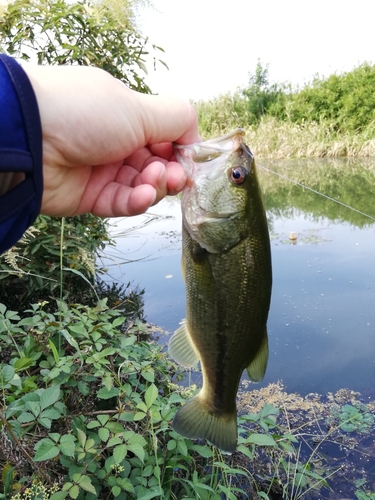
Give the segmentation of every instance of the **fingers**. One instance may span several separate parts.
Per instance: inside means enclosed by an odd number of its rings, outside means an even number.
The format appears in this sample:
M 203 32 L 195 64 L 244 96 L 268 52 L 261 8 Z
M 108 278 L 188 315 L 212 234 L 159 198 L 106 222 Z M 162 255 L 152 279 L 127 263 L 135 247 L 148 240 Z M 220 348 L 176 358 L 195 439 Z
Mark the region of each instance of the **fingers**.
M 180 164 L 175 161 L 169 162 L 153 157 L 148 165 L 144 169 L 141 174 L 134 179 L 134 185 L 148 184 L 154 187 L 157 192 L 154 204 L 159 202 L 165 195 L 175 195 L 183 189 L 186 183 L 187 179 L 186 173 Z
M 133 170 L 133 177 L 130 182 L 128 167 L 124 165 L 124 171 L 119 173 L 117 180 L 125 184 L 132 185 L 139 185 L 143 183 L 153 185 L 158 193 L 156 203 L 166 194 L 173 195 L 181 191 L 184 187 L 187 180 L 187 176 L 181 165 L 176 161 L 169 161 L 164 158 L 169 158 L 173 156 L 173 149 L 171 143 L 164 143 L 151 146 L 148 148 L 143 148 L 132 155 L 126 161 L 127 165 L 132 165 L 134 169 L 141 171 L 141 175 L 134 175 L 137 170 Z M 161 156 L 155 156 L 158 152 Z
M 116 182 L 112 182 L 105 187 L 101 193 L 92 209 L 92 213 L 101 217 L 107 217 L 130 216 L 137 215 L 143 213 L 154 203 L 156 196 L 156 190 L 150 185 L 143 184 L 134 188 L 120 184 Z
M 159 158 L 148 164 L 141 173 L 128 165 L 122 166 L 118 171 L 114 180 L 102 186 L 101 192 L 96 192 L 94 205 L 89 210 L 95 215 L 106 217 L 129 216 L 136 215 L 144 212 L 151 206 L 157 203 L 168 194 L 177 194 L 186 185 L 186 175 L 180 165 L 176 162 L 167 162 L 166 166 Z M 88 207 L 81 205 L 79 212 L 88 211 Z

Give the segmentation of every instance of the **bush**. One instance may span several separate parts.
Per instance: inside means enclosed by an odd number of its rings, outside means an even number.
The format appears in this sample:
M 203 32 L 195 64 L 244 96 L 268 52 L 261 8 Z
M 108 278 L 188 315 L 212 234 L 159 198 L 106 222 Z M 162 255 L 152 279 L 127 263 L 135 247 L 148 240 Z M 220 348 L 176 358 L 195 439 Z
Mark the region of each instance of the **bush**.
M 36 56 L 38 64 L 63 64 L 90 65 L 104 69 L 134 90 L 147 93 L 151 92 L 145 80 L 146 70 L 145 57 L 150 51 L 155 54 L 155 63 L 161 61 L 156 56 L 163 50 L 152 44 L 136 30 L 132 10 L 137 2 L 120 2 L 110 1 L 92 2 L 88 0 L 69 2 L 62 0 L 15 0 L 8 3 L 0 12 L 0 47 L 1 51 L 26 60 Z
M 305 121 L 326 121 L 337 130 L 344 132 L 348 131 L 355 132 L 362 131 L 375 121 L 375 67 L 365 63 L 350 72 L 339 75 L 332 75 L 326 79 L 315 78 L 312 84 L 295 93 L 288 104 L 288 114 L 291 121 L 301 123 Z
M 39 216 L 33 227 L 29 228 L 21 240 L 13 247 L 0 257 L 0 295 L 3 301 L 9 308 L 24 309 L 28 307 L 29 301 L 48 300 L 52 297 L 59 298 L 61 286 L 64 291 L 64 298 L 74 302 L 80 301 L 86 297 L 90 301 L 95 295 L 93 288 L 97 274 L 100 270 L 96 263 L 97 257 L 106 244 L 113 244 L 108 232 L 108 221 L 89 214 L 70 218 L 63 219 L 46 216 Z
M 34 304 L 23 316 L 0 305 L 0 459 L 3 469 L 0 481 L 0 497 L 16 500 L 63 499 L 93 500 L 98 498 L 137 499 L 159 499 L 196 498 L 207 500 L 254 498 L 259 487 L 249 470 L 258 449 L 268 450 L 273 458 L 287 454 L 288 458 L 278 463 L 277 467 L 291 469 L 297 465 L 290 464 L 295 438 L 276 424 L 279 408 L 267 405 L 257 414 L 247 415 L 240 420 L 238 453 L 226 458 L 210 446 L 183 438 L 171 429 L 170 422 L 181 403 L 191 396 L 194 388 L 184 389 L 173 384 L 182 377 L 177 366 L 165 356 L 161 347 L 149 337 L 148 331 L 141 322 L 129 323 L 118 311 L 109 309 L 104 300 L 95 307 L 73 306 L 69 308 L 61 302 L 59 313 L 53 314 L 44 311 L 45 304 Z M 324 479 L 306 466 L 298 464 L 302 490 L 324 484 Z M 277 479 L 272 475 L 265 491 L 269 491 Z

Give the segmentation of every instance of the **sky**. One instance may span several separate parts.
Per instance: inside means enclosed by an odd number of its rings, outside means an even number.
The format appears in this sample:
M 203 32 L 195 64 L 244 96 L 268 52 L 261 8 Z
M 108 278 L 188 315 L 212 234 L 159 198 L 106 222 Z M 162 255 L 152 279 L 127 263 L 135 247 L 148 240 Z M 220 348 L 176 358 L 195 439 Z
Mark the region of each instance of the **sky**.
M 246 86 L 250 73 L 254 73 L 258 58 L 264 67 L 269 64 L 269 75 L 271 82 L 287 82 L 301 86 L 311 81 L 315 74 L 322 76 L 349 71 L 363 62 L 375 63 L 374 21 L 375 17 L 375 0 L 309 0 L 170 0 L 152 0 L 153 7 L 144 7 L 139 10 L 138 25 L 141 31 L 152 43 L 162 47 L 165 51 L 161 58 L 169 65 L 169 71 L 159 64 L 154 72 L 152 62 L 148 63 L 149 74 L 147 81 L 154 93 L 172 94 L 192 100 L 208 99 L 227 92 L 234 92 L 237 88 Z

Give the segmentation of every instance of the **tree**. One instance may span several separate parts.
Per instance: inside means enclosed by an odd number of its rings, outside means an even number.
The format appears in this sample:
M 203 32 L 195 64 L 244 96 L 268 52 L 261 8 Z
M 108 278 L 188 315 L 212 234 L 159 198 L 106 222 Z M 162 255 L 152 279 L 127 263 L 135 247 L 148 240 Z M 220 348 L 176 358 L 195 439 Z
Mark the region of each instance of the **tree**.
M 71 64 L 96 66 L 105 70 L 135 90 L 147 93 L 152 92 L 145 81 L 146 70 L 145 56 L 149 54 L 149 50 L 153 51 L 155 64 L 158 60 L 165 65 L 157 56 L 157 52 L 163 52 L 161 48 L 150 43 L 135 27 L 133 10 L 136 3 L 123 0 L 104 0 L 96 3 L 90 0 L 81 0 L 71 3 L 64 0 L 16 0 L 8 4 L 0 17 L 0 49 L 7 54 L 26 59 L 36 59 L 39 64 Z
M 283 118 L 285 114 L 285 88 L 276 83 L 270 85 L 269 78 L 269 65 L 263 66 L 259 59 L 254 74 L 249 74 L 249 86 L 241 91 L 247 100 L 249 115 L 251 123 L 258 123 L 262 116 L 267 114 Z
M 134 19 L 134 7 L 143 0 L 99 0 L 95 3 L 90 0 L 79 0 L 72 3 L 64 0 L 15 0 L 0 12 L 0 50 L 4 53 L 27 60 L 34 60 L 41 64 L 91 65 L 104 69 L 134 90 L 146 93 L 152 92 L 145 81 L 146 70 L 145 57 L 151 49 L 155 55 L 163 49 L 153 45 L 137 31 Z M 96 258 L 106 243 L 111 242 L 106 221 L 89 214 L 66 219 L 64 232 L 59 218 L 39 217 L 34 226 L 16 246 L 0 258 L 0 294 L 4 303 L 11 307 L 27 307 L 28 301 L 34 299 L 48 299 L 53 295 L 57 296 L 62 280 L 65 295 L 69 295 L 71 299 L 86 296 L 83 287 L 92 290 L 87 282 L 95 283 L 97 271 Z M 60 232 L 63 236 L 63 254 L 60 259 Z M 61 266 L 64 270 L 63 280 L 59 279 Z M 158 60 L 154 54 L 154 63 Z

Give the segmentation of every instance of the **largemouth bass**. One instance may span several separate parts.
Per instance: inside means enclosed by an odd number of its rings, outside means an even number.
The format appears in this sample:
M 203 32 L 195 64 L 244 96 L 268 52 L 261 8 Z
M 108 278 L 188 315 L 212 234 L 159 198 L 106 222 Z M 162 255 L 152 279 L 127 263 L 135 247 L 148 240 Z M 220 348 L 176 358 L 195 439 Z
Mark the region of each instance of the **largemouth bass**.
M 173 421 L 173 429 L 187 438 L 204 438 L 225 452 L 234 452 L 237 444 L 237 419 L 236 396 L 242 372 L 246 369 L 250 380 L 256 382 L 264 378 L 268 357 L 268 343 L 266 326 L 270 302 L 272 281 L 270 247 L 267 222 L 257 178 L 255 163 L 251 151 L 244 143 L 244 132 L 240 128 L 231 134 L 212 140 L 187 146 L 175 145 L 176 158 L 186 168 L 191 184 L 184 190 L 182 199 L 183 235 L 182 267 L 186 285 L 186 318 L 169 341 L 169 354 L 179 363 L 186 366 L 192 366 L 200 361 L 203 375 L 203 386 L 200 392 L 179 409 Z

